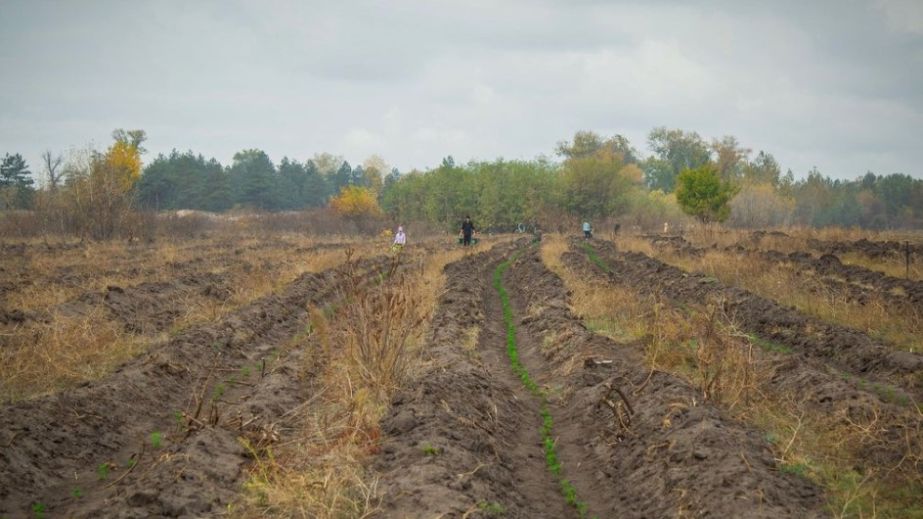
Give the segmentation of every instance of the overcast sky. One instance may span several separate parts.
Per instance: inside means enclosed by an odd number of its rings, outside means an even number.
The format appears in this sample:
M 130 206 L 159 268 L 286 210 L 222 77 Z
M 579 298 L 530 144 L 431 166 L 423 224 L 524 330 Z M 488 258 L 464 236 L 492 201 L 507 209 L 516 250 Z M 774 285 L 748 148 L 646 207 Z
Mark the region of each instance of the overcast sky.
M 21 152 L 36 172 L 41 151 L 86 146 L 107 147 L 113 128 L 143 128 L 149 134 L 147 161 L 160 152 L 191 149 L 227 164 L 240 148 L 261 148 L 277 163 L 284 154 L 303 161 L 317 152 L 339 153 L 355 164 L 375 153 L 403 171 L 434 166 L 447 154 L 462 163 L 470 159 L 525 158 L 552 154 L 555 143 L 582 129 L 625 135 L 647 156 L 646 134 L 656 125 L 693 130 L 707 138 L 735 135 L 745 147 L 772 152 L 781 164 L 801 176 L 813 166 L 834 177 L 853 178 L 865 172 L 923 174 L 923 0 L 720 2 L 649 1 L 639 2 L 549 0 L 305 2 L 231 1 L 0 1 L 0 153 Z

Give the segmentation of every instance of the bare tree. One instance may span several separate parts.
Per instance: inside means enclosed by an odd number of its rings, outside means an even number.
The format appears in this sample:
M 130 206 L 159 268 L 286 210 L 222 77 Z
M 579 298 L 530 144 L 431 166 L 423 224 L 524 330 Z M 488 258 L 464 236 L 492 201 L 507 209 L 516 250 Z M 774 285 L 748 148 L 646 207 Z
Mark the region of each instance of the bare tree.
M 59 169 L 63 162 L 63 156 L 59 154 L 53 155 L 50 150 L 46 150 L 42 155 L 49 190 L 56 191 L 67 170 L 65 169 Z

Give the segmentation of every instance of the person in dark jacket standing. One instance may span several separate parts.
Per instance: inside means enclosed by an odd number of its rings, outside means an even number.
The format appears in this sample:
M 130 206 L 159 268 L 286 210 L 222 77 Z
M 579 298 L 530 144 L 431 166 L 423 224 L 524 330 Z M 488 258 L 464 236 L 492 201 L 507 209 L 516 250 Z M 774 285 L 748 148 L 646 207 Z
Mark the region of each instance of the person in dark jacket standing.
M 472 236 L 475 229 L 473 223 L 470 218 L 470 216 L 466 216 L 462 224 L 461 229 L 462 234 L 463 238 L 463 246 L 471 246 Z

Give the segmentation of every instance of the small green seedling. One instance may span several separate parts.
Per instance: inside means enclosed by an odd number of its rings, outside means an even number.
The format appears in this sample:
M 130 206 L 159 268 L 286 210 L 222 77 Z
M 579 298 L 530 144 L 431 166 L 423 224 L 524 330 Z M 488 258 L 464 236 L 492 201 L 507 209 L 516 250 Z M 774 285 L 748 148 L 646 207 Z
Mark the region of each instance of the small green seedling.
M 174 412 L 174 418 L 177 424 L 177 426 L 182 426 L 183 424 L 183 412 L 178 410 Z
M 487 515 L 491 517 L 499 517 L 504 516 L 506 512 L 505 507 L 498 503 L 494 502 L 483 501 L 478 504 L 479 509 Z
M 110 471 L 110 467 L 108 463 L 101 463 L 97 468 L 96 472 L 100 480 L 104 480 L 108 479 Z
M 429 444 L 427 444 L 422 447 L 422 449 L 425 455 L 430 456 L 436 456 L 441 453 L 441 449 L 440 449 Z
M 33 517 L 37 519 L 44 519 L 46 510 L 46 505 L 40 502 L 37 502 L 32 505 L 31 509 L 33 514 Z
M 75 498 L 79 498 L 78 499 L 83 497 L 83 491 L 79 488 L 75 488 L 71 491 L 71 495 Z
M 161 447 L 162 437 L 162 433 L 158 431 L 150 433 L 150 439 L 151 445 L 154 449 L 158 449 Z
M 810 467 L 805 463 L 786 463 L 781 466 L 782 472 L 797 475 L 801 477 L 807 477 L 807 473 Z
M 215 401 L 219 400 L 224 394 L 226 390 L 226 386 L 222 383 L 218 383 L 220 384 L 216 385 L 213 391 L 212 400 Z
M 792 348 L 784 344 L 774 341 L 766 339 L 754 334 L 748 335 L 752 343 L 757 345 L 765 351 L 786 354 L 790 354 L 793 352 Z
M 130 469 L 134 467 L 137 463 L 137 458 L 130 458 L 128 462 L 127 463 L 128 468 Z

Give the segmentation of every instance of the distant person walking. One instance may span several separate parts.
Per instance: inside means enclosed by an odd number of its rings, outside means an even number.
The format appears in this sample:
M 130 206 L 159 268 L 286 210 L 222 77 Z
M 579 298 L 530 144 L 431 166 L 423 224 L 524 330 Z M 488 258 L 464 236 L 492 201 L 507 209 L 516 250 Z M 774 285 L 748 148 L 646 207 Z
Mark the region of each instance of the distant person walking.
M 463 240 L 463 246 L 470 246 L 472 241 L 472 236 L 475 230 L 474 225 L 469 216 L 466 215 L 461 227 L 461 231 Z
M 406 244 L 406 235 L 404 231 L 402 226 L 399 226 L 392 245 L 392 249 L 399 251 L 403 249 Z
M 582 226 L 585 239 L 590 239 L 592 236 L 592 229 L 590 224 L 588 221 L 584 221 Z

